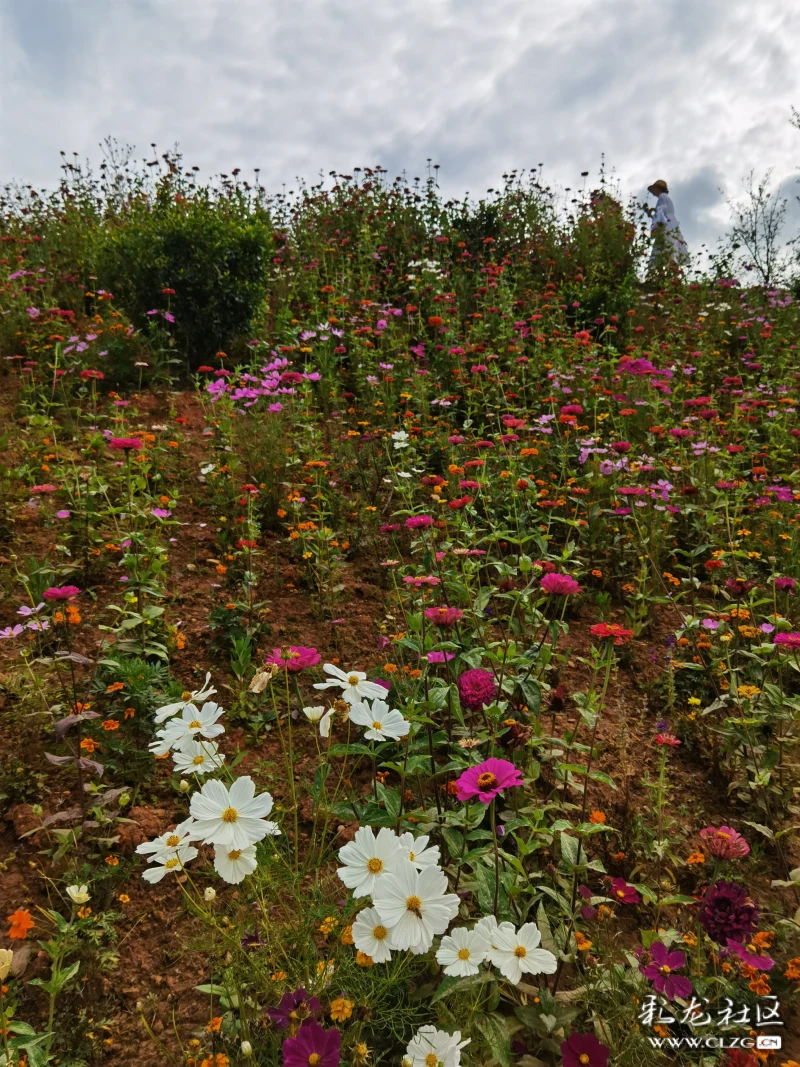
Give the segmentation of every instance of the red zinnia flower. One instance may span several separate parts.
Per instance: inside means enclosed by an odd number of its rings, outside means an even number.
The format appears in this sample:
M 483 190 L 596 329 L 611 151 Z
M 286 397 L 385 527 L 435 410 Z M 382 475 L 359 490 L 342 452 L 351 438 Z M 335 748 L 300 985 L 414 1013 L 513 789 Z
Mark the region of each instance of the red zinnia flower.
M 615 645 L 620 645 L 629 640 L 633 635 L 633 631 L 622 627 L 615 623 L 598 623 L 591 626 L 590 631 L 593 636 L 604 638 L 613 638 Z

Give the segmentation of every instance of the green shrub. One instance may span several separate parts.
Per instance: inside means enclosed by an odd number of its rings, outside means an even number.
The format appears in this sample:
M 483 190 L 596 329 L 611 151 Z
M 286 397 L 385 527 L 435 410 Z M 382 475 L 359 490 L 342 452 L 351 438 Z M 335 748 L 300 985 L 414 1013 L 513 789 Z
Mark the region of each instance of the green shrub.
M 140 328 L 148 322 L 148 311 L 168 309 L 175 318 L 174 333 L 191 366 L 196 367 L 233 342 L 246 329 L 263 302 L 272 231 L 267 214 L 240 194 L 219 196 L 209 189 L 192 190 L 188 195 L 175 194 L 176 184 L 163 182 L 154 196 L 132 201 L 125 212 L 118 215 L 103 233 L 98 254 L 98 274 L 102 285 L 113 292 L 117 303 Z M 174 295 L 162 292 L 166 289 L 174 289 Z

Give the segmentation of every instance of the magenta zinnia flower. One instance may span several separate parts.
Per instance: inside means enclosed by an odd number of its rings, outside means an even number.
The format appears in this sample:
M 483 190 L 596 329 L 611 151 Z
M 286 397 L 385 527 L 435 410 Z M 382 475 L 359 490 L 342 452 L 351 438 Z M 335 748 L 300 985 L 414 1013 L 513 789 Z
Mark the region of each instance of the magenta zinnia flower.
M 731 860 L 745 857 L 750 853 L 750 848 L 743 836 L 733 828 L 724 825 L 718 828 L 711 826 L 702 829 L 699 834 L 707 850 L 714 858 L 724 860 Z
M 692 991 L 692 984 L 687 978 L 673 973 L 686 965 L 685 953 L 678 951 L 670 952 L 664 944 L 659 941 L 654 941 L 650 948 L 651 963 L 643 969 L 645 977 L 652 981 L 654 989 L 672 1001 L 676 997 L 685 997 L 690 995 Z
M 458 688 L 461 705 L 470 710 L 480 710 L 485 705 L 492 704 L 496 698 L 497 690 L 495 679 L 491 672 L 478 668 L 464 671 L 458 679 Z
M 433 522 L 432 516 L 426 514 L 411 516 L 406 519 L 404 524 L 407 529 L 417 529 L 431 526 Z
M 326 1031 L 316 1020 L 308 1020 L 300 1028 L 295 1037 L 284 1040 L 282 1047 L 284 1067 L 308 1067 L 313 1064 L 317 1067 L 338 1067 L 340 1060 L 340 1050 L 341 1034 L 337 1029 L 333 1028 Z
M 563 1067 L 608 1067 L 609 1053 L 609 1048 L 598 1040 L 593 1033 L 580 1034 L 572 1033 L 567 1041 L 561 1042 L 560 1049 L 563 1061 Z
M 81 591 L 78 587 L 71 585 L 67 585 L 59 587 L 51 587 L 45 590 L 42 594 L 43 599 L 49 601 L 66 600 L 70 600 L 80 595 Z
M 445 626 L 452 625 L 464 617 L 464 612 L 459 609 L 450 607 L 440 606 L 426 609 L 424 613 L 426 618 L 438 625 Z
M 794 593 L 797 587 L 797 582 L 793 579 L 789 577 L 777 577 L 774 583 L 776 588 L 781 591 L 785 591 Z
M 800 648 L 800 633 L 794 632 L 784 632 L 776 635 L 774 639 L 774 644 L 785 645 L 791 648 Z
M 578 582 L 569 575 L 557 573 L 550 573 L 543 576 L 540 583 L 542 589 L 547 593 L 561 595 L 569 595 L 576 594 L 581 592 L 581 588 Z
M 135 437 L 130 438 L 111 438 L 108 443 L 110 449 L 122 451 L 137 451 L 142 449 L 142 439 Z
M 490 758 L 463 772 L 456 781 L 458 800 L 467 801 L 477 796 L 482 803 L 488 804 L 506 788 L 522 785 L 522 774 L 510 761 L 494 758 Z
M 300 646 L 290 646 L 286 651 L 276 648 L 267 655 L 265 662 L 269 665 L 275 665 L 294 673 L 302 671 L 319 663 L 321 657 L 316 648 Z
M 720 944 L 726 944 L 728 939 L 743 943 L 754 930 L 758 921 L 758 911 L 744 888 L 736 883 L 720 880 L 708 889 L 702 902 L 698 914 L 698 920 L 710 938 Z
M 611 880 L 609 894 L 615 901 L 628 904 L 635 904 L 640 902 L 640 897 L 634 886 L 630 885 L 622 878 L 615 878 Z

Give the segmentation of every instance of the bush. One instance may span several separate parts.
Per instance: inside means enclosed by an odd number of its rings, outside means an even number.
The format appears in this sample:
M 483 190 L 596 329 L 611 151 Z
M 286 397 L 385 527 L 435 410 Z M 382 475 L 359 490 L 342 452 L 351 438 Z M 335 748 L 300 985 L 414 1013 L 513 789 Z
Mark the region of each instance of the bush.
M 103 234 L 98 255 L 98 273 L 102 285 L 113 292 L 117 302 L 140 328 L 148 322 L 148 311 L 168 305 L 175 318 L 174 332 L 191 366 L 196 367 L 233 342 L 248 327 L 264 298 L 265 277 L 272 238 L 268 215 L 237 194 L 218 196 L 208 189 L 192 191 L 187 197 L 176 193 L 172 182 L 161 183 L 154 199 L 147 197 L 131 203 L 125 213 L 119 215 Z M 164 294 L 165 289 L 174 290 L 174 294 Z

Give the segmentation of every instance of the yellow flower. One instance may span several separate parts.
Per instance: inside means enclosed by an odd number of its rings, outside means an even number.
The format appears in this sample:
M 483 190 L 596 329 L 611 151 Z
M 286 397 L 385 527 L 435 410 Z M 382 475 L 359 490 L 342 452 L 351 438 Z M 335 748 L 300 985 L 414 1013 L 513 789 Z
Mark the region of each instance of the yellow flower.
M 354 1006 L 353 1002 L 343 997 L 339 997 L 331 1002 L 329 1012 L 331 1019 L 336 1022 L 343 1022 L 350 1018 L 352 1014 Z
M 688 697 L 688 705 L 698 706 L 701 704 L 701 700 L 696 697 Z

